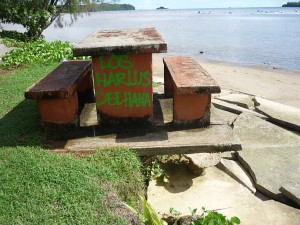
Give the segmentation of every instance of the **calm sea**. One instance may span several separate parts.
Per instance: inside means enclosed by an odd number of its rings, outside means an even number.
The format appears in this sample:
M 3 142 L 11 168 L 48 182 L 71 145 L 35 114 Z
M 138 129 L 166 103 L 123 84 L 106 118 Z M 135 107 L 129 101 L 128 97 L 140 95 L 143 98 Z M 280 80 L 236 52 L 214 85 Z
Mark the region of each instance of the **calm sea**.
M 227 9 L 201 9 L 179 10 L 150 10 L 122 11 L 91 13 L 89 16 L 84 16 L 71 26 L 62 29 L 51 26 L 44 33 L 47 40 L 52 40 L 57 39 L 70 41 L 75 44 L 96 30 L 109 29 L 141 28 L 146 27 L 155 27 L 164 38 L 168 44 L 168 53 L 173 54 L 191 55 L 199 59 L 221 61 L 246 65 L 263 65 L 300 71 L 300 8 L 251 8 L 233 9 L 229 8 Z M 65 15 L 65 21 L 69 21 L 69 16 Z

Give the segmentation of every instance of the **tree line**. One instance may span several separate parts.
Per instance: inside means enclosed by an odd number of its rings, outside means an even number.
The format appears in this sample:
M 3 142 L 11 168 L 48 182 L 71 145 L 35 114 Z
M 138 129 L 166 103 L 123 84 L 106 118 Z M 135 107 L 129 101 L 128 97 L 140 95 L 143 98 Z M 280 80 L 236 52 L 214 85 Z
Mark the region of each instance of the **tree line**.
M 101 10 L 101 7 L 107 10 L 109 8 L 108 4 L 104 2 L 106 0 L 0 0 L 0 23 L 6 23 L 21 24 L 27 31 L 26 33 L 30 39 L 35 39 L 39 38 L 44 30 L 48 27 L 55 21 L 56 25 L 59 27 L 65 26 L 62 22 L 62 13 L 66 12 L 70 13 L 71 19 L 71 23 L 75 22 L 80 14 L 95 11 Z M 117 10 L 121 8 L 117 4 L 121 0 L 110 0 L 112 10 Z M 133 9 L 127 5 L 124 5 L 125 9 Z
M 300 7 L 300 1 L 298 2 L 289 2 L 281 6 L 284 7 Z

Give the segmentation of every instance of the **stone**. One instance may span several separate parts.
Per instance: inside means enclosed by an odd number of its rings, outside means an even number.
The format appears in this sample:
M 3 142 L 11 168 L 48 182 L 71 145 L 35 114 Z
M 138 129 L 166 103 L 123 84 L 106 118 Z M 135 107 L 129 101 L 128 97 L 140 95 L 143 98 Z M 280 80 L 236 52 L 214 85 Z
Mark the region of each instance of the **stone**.
M 252 178 L 245 170 L 240 164 L 240 163 L 233 160 L 223 159 L 223 157 L 218 165 L 218 168 L 222 169 L 225 172 L 247 188 L 253 193 L 254 193 L 255 195 L 256 191 L 255 185 Z
M 252 97 L 248 95 L 244 94 L 232 93 L 234 94 L 224 95 L 220 97 L 217 97 L 217 99 L 233 104 L 234 104 L 247 109 L 253 109 L 254 107 L 253 97 Z
M 216 165 L 220 162 L 221 158 L 220 153 L 197 153 L 195 154 L 186 154 L 184 155 L 188 160 L 187 166 L 193 173 L 197 175 L 201 175 L 204 172 L 205 168 L 211 167 Z
M 179 211 L 184 215 L 190 215 L 189 207 L 193 209 L 197 208 L 197 214 L 201 214 L 202 206 L 207 210 L 217 210 L 228 218 L 235 216 L 239 217 L 242 225 L 265 224 L 280 224 L 299 225 L 300 210 L 288 206 L 272 200 L 264 196 L 261 199 L 255 196 L 245 187 L 222 171 L 214 167 L 207 168 L 202 176 L 195 176 L 183 165 L 172 165 L 165 169 L 170 178 L 170 183 L 161 183 L 155 180 L 151 180 L 147 191 L 148 201 L 160 215 L 167 214 L 172 207 Z
M 136 132 L 132 131 L 125 134 L 119 133 L 115 133 L 93 137 L 73 139 L 68 140 L 65 146 L 64 145 L 65 150 L 74 151 L 92 151 L 96 149 L 106 148 L 123 147 L 128 147 L 136 151 L 138 155 L 157 155 L 174 154 L 207 153 L 229 151 L 236 151 L 241 149 L 241 145 L 230 127 L 226 125 L 212 125 L 207 128 L 200 128 L 172 131 L 168 131 L 160 130 L 147 132 L 145 129 L 142 133 L 140 130 Z
M 258 97 L 255 97 L 255 105 L 256 103 L 255 109 L 259 112 L 269 117 L 270 121 L 288 128 L 293 129 L 297 131 L 300 131 L 300 109 L 278 103 Z
M 297 181 L 293 181 L 295 182 L 285 184 L 279 189 L 281 193 L 294 202 L 299 206 L 300 206 L 300 184 L 298 179 Z
M 212 99 L 212 103 L 216 108 L 227 111 L 233 113 L 238 114 L 238 115 L 244 112 L 246 112 L 254 115 L 263 119 L 267 119 L 267 117 L 258 113 L 233 104 L 229 103 L 216 99 Z
M 256 189 L 269 196 L 279 201 L 286 202 L 286 198 L 279 191 L 280 187 L 285 184 L 296 180 L 300 180 L 300 168 L 299 164 L 300 158 L 300 136 L 250 114 L 242 113 L 234 123 L 234 132 L 241 140 L 243 151 L 237 153 L 238 159 L 243 166 L 251 175 L 256 185 Z

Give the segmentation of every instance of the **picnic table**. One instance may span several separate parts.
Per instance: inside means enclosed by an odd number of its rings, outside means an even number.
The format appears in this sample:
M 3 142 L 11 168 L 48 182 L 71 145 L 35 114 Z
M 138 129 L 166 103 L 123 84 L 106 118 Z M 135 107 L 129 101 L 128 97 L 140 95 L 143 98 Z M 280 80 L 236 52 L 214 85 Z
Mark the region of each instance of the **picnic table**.
M 152 76 L 152 54 L 166 52 L 168 46 L 159 33 L 153 28 L 144 28 L 142 29 L 112 30 L 106 30 L 98 31 L 90 35 L 79 43 L 73 49 L 73 56 L 92 56 L 92 62 L 96 103 L 97 109 L 99 113 L 101 122 L 109 122 L 135 120 L 149 120 L 153 115 L 153 99 Z

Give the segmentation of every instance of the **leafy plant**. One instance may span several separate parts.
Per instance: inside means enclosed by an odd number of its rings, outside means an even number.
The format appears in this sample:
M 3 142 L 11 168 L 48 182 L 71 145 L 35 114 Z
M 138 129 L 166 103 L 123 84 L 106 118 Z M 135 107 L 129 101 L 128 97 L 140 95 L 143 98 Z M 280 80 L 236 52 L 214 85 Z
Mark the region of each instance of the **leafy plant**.
M 3 39 L 3 43 L 10 47 L 18 47 L 7 53 L 1 58 L 3 62 L 2 67 L 18 66 L 30 63 L 39 63 L 58 62 L 64 59 L 78 59 L 80 58 L 74 58 L 72 54 L 72 45 L 68 42 L 56 41 L 48 42 L 42 39 L 34 41 L 27 42 L 23 42 L 11 39 L 7 38 Z M 80 59 L 86 58 L 88 57 L 81 57 Z
M 127 204 L 125 203 L 123 204 L 127 207 L 135 214 L 137 215 L 139 219 L 147 225 L 167 225 L 167 222 L 159 218 L 158 214 L 157 213 L 147 201 L 145 197 L 140 196 L 143 206 L 143 213 L 141 213 L 136 210 Z
M 152 166 L 151 175 L 151 179 L 161 179 L 164 181 L 162 182 L 168 183 L 169 181 L 169 177 L 166 172 L 162 169 L 160 163 L 158 159 L 155 159 Z
M 240 224 L 240 219 L 237 217 L 233 217 L 229 220 L 222 214 L 215 211 L 205 211 L 205 209 L 203 208 L 205 213 L 203 217 L 200 219 L 194 221 L 189 225 L 229 225 Z
M 156 157 L 153 162 L 151 170 L 151 179 L 162 179 L 163 182 L 168 183 L 169 181 L 169 176 L 161 166 L 161 164 L 168 163 L 166 162 L 171 162 L 176 164 L 183 163 L 181 162 L 188 160 L 182 154 L 179 154 L 175 155 L 164 155 L 156 156 Z
M 172 207 L 169 209 L 170 214 L 174 216 L 176 216 L 176 217 L 181 215 L 181 212 L 177 210 Z
M 198 208 L 193 209 L 189 207 L 189 210 L 192 216 L 196 215 L 197 209 Z

